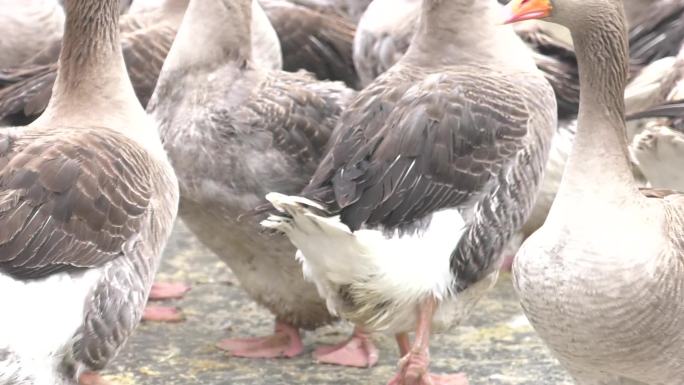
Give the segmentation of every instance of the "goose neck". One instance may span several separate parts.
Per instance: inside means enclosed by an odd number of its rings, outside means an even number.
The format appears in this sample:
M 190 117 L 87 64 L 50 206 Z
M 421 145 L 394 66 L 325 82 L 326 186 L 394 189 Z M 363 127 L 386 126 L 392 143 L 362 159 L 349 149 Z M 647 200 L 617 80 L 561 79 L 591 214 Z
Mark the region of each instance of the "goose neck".
M 60 54 L 58 74 L 53 90 L 53 94 L 46 111 L 41 118 L 67 117 L 86 109 L 94 116 L 102 110 L 121 109 L 125 108 L 142 110 L 137 101 L 124 64 L 119 37 L 119 0 L 66 0 L 65 4 L 66 16 L 62 50 Z
M 572 35 L 577 54 L 580 76 L 580 103 L 577 133 L 558 196 L 571 195 L 570 199 L 559 200 L 577 205 L 584 201 L 594 206 L 599 202 L 609 202 L 622 201 L 638 193 L 633 177 L 627 152 L 624 117 L 624 100 L 623 96 L 628 72 L 628 53 L 623 11 L 617 7 L 613 9 L 605 9 L 594 18 L 586 18 L 582 28 L 573 28 Z

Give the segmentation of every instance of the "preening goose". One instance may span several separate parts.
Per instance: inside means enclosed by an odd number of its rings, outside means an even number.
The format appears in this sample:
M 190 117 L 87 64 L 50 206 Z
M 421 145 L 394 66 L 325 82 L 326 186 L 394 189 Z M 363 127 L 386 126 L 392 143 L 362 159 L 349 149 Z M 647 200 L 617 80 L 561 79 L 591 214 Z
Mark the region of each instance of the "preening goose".
M 657 191 L 643 195 L 635 184 L 626 150 L 623 95 L 628 73 L 628 46 L 622 4 L 620 0 L 514 0 L 507 6 L 511 21 L 542 17 L 566 26 L 571 30 L 579 64 L 581 96 L 577 135 L 558 194 L 545 224 L 523 244 L 513 265 L 514 284 L 528 319 L 552 351 L 579 384 L 634 384 L 667 385 L 681 384 L 684 372 L 681 358 L 684 354 L 684 310 L 681 297 L 684 292 L 682 261 L 684 254 L 684 194 Z
M 409 50 L 396 65 L 360 92 L 341 117 L 335 132 L 335 138 L 307 188 L 298 197 L 272 192 L 266 197 L 279 212 L 261 223 L 266 227 L 283 231 L 297 247 L 305 276 L 314 281 L 331 310 L 368 331 L 395 332 L 402 356 L 399 372 L 389 384 L 464 384 L 463 375 L 428 375 L 428 345 L 432 327 L 444 327 L 459 322 L 497 278 L 502 248 L 523 223 L 534 201 L 556 124 L 556 105 L 552 90 L 512 29 L 497 25 L 501 6 L 494 0 L 425 0 L 422 5 L 420 22 Z M 416 330 L 414 345 L 409 344 L 407 331 Z
M 304 280 L 298 262 L 291 257 L 296 251 L 285 237 L 263 234 L 255 217 L 238 221 L 238 217 L 259 204 L 268 191 L 279 189 L 294 193 L 304 187 L 312 174 L 342 110 L 353 93 L 341 83 L 318 81 L 309 74 L 269 70 L 252 59 L 250 31 L 250 0 L 192 0 L 164 67 L 148 111 L 160 123 L 162 139 L 180 180 L 181 192 L 180 216 L 198 238 L 228 264 L 250 297 L 273 313 L 276 319 L 275 333 L 269 337 L 225 340 L 217 345 L 235 356 L 256 357 L 294 357 L 303 351 L 299 329 L 313 329 L 336 320 L 327 310 L 314 285 Z M 377 351 L 360 332 L 347 346 L 319 350 L 315 357 L 320 361 L 359 366 L 372 365 L 377 359 Z M 203 49 L 197 50 L 196 41 L 203 41 Z
M 44 114 L 30 126 L 1 129 L 0 135 L 0 290 L 3 294 L 0 298 L 0 384 L 73 385 L 84 371 L 102 369 L 116 354 L 139 322 L 151 284 L 176 215 L 178 200 L 177 180 L 163 149 L 155 126 L 138 103 L 125 70 L 119 42 L 119 0 L 67 0 L 64 42 L 53 95 Z
M 149 12 L 126 15 L 121 21 L 123 54 L 136 94 L 144 107 L 153 93 L 163 62 L 173 41 L 189 0 L 165 0 L 164 4 L 159 8 Z M 0 120 L 6 119 L 11 122 L 29 122 L 36 118 L 45 109 L 56 77 L 59 41 L 55 46 L 47 49 L 33 60 L 27 68 L 22 68 L 0 71 L 0 82 L 6 86 L 0 92 Z M 261 26 L 254 31 L 259 31 L 259 35 L 255 36 L 255 56 L 272 68 L 279 68 L 282 64 L 278 39 L 262 9 L 254 0 L 255 14 L 254 22 Z

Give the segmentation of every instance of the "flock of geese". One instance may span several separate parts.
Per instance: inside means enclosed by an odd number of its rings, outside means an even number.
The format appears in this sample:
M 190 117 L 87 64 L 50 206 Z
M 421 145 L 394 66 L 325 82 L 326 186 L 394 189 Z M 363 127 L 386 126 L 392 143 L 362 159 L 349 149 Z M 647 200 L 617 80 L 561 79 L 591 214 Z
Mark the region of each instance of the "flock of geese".
M 529 321 L 564 367 L 581 385 L 681 385 L 684 374 L 684 196 L 684 123 L 684 0 L 512 0 L 504 6 L 495 0 L 139 0 L 0 0 L 0 123 L 0 216 L 0 385 L 68 385 L 105 382 L 97 375 L 117 354 L 141 319 L 172 320 L 173 310 L 145 306 L 149 297 L 179 296 L 187 288 L 153 283 L 163 250 L 177 216 L 231 268 L 250 297 L 273 313 L 276 328 L 271 336 L 221 340 L 216 346 L 234 356 L 257 358 L 294 357 L 304 352 L 300 333 L 344 319 L 357 326 L 348 340 L 314 350 L 316 362 L 368 368 L 379 360 L 372 333 L 394 333 L 401 356 L 398 371 L 388 385 L 467 385 L 465 374 L 430 374 L 430 334 L 457 325 L 495 282 L 501 268 L 512 268 L 514 285 Z

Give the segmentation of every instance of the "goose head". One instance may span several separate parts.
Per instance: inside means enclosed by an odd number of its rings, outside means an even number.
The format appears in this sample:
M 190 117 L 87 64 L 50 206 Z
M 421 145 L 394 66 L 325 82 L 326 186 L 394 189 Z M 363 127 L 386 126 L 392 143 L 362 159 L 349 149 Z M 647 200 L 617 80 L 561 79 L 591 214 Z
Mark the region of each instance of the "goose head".
M 606 13 L 607 9 L 612 11 L 619 10 L 622 14 L 622 0 L 511 0 L 503 9 L 503 16 L 505 24 L 526 20 L 537 19 L 544 19 L 549 22 L 556 23 L 572 29 L 576 29 L 595 24 L 596 19 L 606 14 L 613 14 L 612 12 Z

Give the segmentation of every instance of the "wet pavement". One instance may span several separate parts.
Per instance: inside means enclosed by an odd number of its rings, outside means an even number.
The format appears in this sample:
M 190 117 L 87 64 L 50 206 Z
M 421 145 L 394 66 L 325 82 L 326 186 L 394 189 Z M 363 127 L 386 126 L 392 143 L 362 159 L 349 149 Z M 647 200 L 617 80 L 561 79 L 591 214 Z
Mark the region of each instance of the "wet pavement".
M 192 284 L 192 291 L 183 299 L 167 303 L 183 308 L 187 320 L 177 324 L 142 324 L 118 357 L 108 368 L 105 378 L 117 385 L 188 385 L 195 384 L 218 385 L 344 384 L 385 385 L 395 371 L 398 355 L 392 336 L 378 335 L 375 339 L 380 351 L 380 362 L 372 369 L 344 368 L 315 364 L 310 353 L 318 345 L 339 342 L 349 335 L 352 327 L 344 322 L 304 334 L 305 353 L 297 358 L 268 360 L 231 358 L 214 348 L 215 342 L 226 337 L 265 335 L 271 333 L 273 320 L 268 312 L 252 303 L 242 291 L 230 270 L 198 242 L 185 226 L 179 223 L 167 248 L 159 280 L 179 280 Z M 467 372 L 471 385 L 572 385 L 571 381 L 534 333 L 522 314 L 512 288 L 509 275 L 503 274 L 497 285 L 476 307 L 470 318 L 447 334 L 434 335 L 431 346 L 432 366 L 435 372 Z

